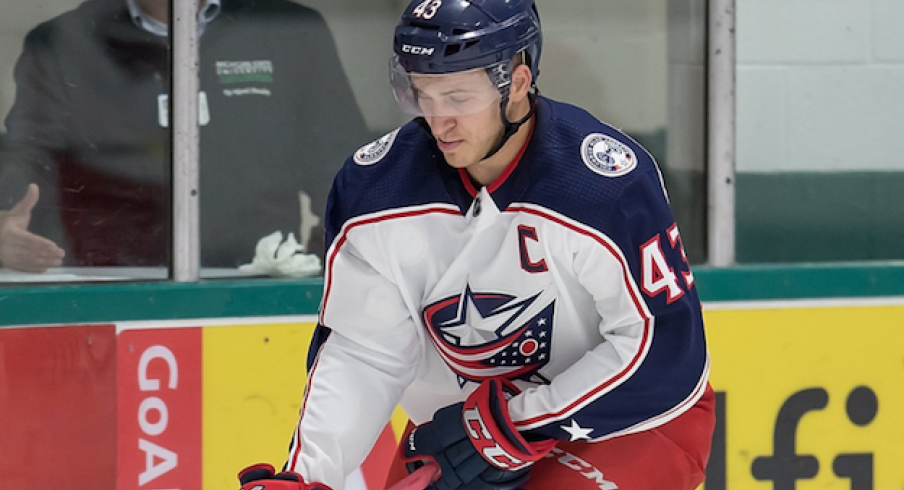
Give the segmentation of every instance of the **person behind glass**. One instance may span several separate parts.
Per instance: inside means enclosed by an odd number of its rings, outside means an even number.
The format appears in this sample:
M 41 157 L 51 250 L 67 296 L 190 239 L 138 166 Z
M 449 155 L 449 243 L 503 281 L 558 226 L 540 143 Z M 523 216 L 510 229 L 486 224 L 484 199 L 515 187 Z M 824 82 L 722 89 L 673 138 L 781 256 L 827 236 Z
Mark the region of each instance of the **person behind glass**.
M 28 33 L 14 73 L 17 88 L 15 102 L 6 119 L 7 133 L 0 156 L 0 221 L 0 263 L 4 268 L 37 272 L 56 266 L 164 266 L 170 262 L 171 208 L 171 145 L 168 114 L 170 85 L 167 32 L 168 0 L 88 0 L 77 8 L 40 25 Z M 318 218 L 302 220 L 303 208 L 322 217 L 329 186 L 342 158 L 366 137 L 365 124 L 341 65 L 331 33 L 320 13 L 287 0 L 200 0 L 198 17 L 200 34 L 200 213 L 201 263 L 207 267 L 233 267 L 251 261 L 258 239 L 277 230 L 311 237 L 307 251 L 322 254 L 322 231 L 311 230 Z
M 439 468 L 439 478 L 428 488 L 444 490 L 571 489 L 691 490 L 703 481 L 714 427 L 714 394 L 707 380 L 710 364 L 699 300 L 656 162 L 637 142 L 582 109 L 541 96 L 536 88 L 542 43 L 540 20 L 534 0 L 412 1 L 395 30 L 390 82 L 403 109 L 419 117 L 352 155 L 335 179 L 326 212 L 327 245 L 325 283 L 318 326 L 309 353 L 309 370 L 301 414 L 282 473 L 263 462 L 238 473 L 244 489 L 299 490 L 342 488 L 345 476 L 361 463 L 398 403 L 413 423 L 402 439 L 388 483 L 403 483 L 426 462 Z

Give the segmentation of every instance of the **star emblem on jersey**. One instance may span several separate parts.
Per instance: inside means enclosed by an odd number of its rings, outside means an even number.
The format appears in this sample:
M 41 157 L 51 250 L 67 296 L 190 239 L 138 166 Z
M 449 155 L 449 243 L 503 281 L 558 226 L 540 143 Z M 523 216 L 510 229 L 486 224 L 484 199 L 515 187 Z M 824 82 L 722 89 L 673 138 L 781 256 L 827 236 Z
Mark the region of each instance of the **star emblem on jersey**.
M 616 177 L 627 174 L 637 166 L 637 160 L 635 154 L 628 146 L 612 137 L 601 133 L 592 133 L 585 137 L 581 146 L 581 156 L 588 168 L 594 172 L 607 177 Z
M 579 425 L 574 419 L 571 419 L 571 424 L 568 426 L 561 426 L 559 427 L 570 435 L 570 441 L 585 440 L 590 440 L 590 435 L 594 429 L 590 428 L 584 428 Z
M 436 301 L 425 308 L 423 314 L 428 331 L 441 357 L 458 376 L 460 387 L 469 381 L 477 383 L 492 377 L 503 377 L 511 380 L 518 379 L 545 384 L 550 382 L 537 372 L 549 362 L 555 301 L 555 296 L 552 291 L 542 291 L 525 298 L 499 293 L 473 291 L 467 285 L 462 293 Z

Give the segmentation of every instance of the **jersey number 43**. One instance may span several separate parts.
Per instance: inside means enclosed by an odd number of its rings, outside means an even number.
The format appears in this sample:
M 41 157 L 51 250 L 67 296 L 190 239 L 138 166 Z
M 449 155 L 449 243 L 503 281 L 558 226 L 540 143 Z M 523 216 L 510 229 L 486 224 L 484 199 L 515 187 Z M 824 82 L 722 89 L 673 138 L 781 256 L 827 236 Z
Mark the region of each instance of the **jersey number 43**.
M 667 301 L 669 305 L 684 295 L 685 289 L 690 290 L 694 283 L 694 278 L 690 269 L 678 229 L 677 224 L 673 223 L 666 231 L 665 235 L 671 249 L 679 251 L 683 261 L 683 270 L 678 273 L 669 264 L 662 247 L 661 235 L 657 234 L 640 247 L 642 276 L 642 287 L 645 293 L 651 297 L 656 296 L 664 292 L 667 294 Z M 684 287 L 679 282 L 679 274 Z

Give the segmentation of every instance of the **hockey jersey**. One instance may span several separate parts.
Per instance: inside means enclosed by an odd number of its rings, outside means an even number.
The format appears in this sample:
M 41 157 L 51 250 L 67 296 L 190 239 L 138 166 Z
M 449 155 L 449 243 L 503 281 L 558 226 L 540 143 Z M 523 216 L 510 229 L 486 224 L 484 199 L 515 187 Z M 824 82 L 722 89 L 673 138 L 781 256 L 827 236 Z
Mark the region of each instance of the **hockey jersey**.
M 510 414 L 519 430 L 532 437 L 594 442 L 659 426 L 683 413 L 699 399 L 706 387 L 709 363 L 699 301 L 657 166 L 651 155 L 634 140 L 579 108 L 540 97 L 532 135 L 519 155 L 493 184 L 477 189 L 465 172 L 448 166 L 428 131 L 415 120 L 368 145 L 349 158 L 334 181 L 327 210 L 327 255 L 320 323 L 309 357 L 309 375 L 301 417 L 291 445 L 287 467 L 315 480 L 340 488 L 345 475 L 361 463 L 397 403 L 417 425 L 430 420 L 437 409 L 464 400 L 485 378 L 506 377 L 522 390 L 509 400 Z

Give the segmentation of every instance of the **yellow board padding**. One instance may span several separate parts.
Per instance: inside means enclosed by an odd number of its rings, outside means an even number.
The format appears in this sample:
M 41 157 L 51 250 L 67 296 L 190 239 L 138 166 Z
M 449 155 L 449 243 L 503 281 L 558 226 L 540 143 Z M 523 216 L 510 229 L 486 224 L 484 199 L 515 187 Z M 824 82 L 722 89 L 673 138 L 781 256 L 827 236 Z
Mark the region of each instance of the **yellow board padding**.
M 711 380 L 715 390 L 726 395 L 726 487 L 720 488 L 705 486 L 706 490 L 771 490 L 774 482 L 754 477 L 752 467 L 756 459 L 773 456 L 776 416 L 789 397 L 809 389 L 826 394 L 825 408 L 805 412 L 795 430 L 796 454 L 813 455 L 820 465 L 816 477 L 795 481 L 797 490 L 848 490 L 852 481 L 834 473 L 833 464 L 840 454 L 864 454 L 873 457 L 874 488 L 904 488 L 904 397 L 904 306 L 836 307 L 815 306 L 811 308 L 789 308 L 704 311 L 712 362 Z M 305 380 L 305 362 L 314 324 L 212 326 L 204 329 L 204 403 L 203 414 L 204 490 L 236 488 L 235 472 L 249 464 L 268 460 L 278 467 L 284 461 L 290 437 L 296 423 Z M 848 398 L 872 392 L 878 403 L 875 413 L 849 413 Z M 407 423 L 407 417 L 398 408 L 391 419 L 397 439 Z
M 291 436 L 297 421 L 306 375 L 306 358 L 315 323 L 204 327 L 203 335 L 203 490 L 218 490 L 238 488 L 237 472 L 248 465 L 260 462 L 269 462 L 279 469 L 285 461 Z
M 812 455 L 818 463 L 817 475 L 793 482 L 798 490 L 845 490 L 853 488 L 850 477 L 836 475 L 834 464 L 840 455 L 860 454 L 860 467 L 870 455 L 873 460 L 872 478 L 876 489 L 904 488 L 904 366 L 904 306 L 864 306 L 860 307 L 826 307 L 704 311 L 712 362 L 711 381 L 715 390 L 725 394 L 726 486 L 706 485 L 707 490 L 770 490 L 777 487 L 764 470 L 775 451 L 776 419 L 783 405 L 796 394 L 795 400 L 787 404 L 806 408 L 796 424 L 783 423 L 778 432 L 794 439 L 796 455 Z M 857 478 L 869 476 L 870 470 L 863 469 Z M 872 396 L 877 403 L 875 407 L 870 403 Z
M 407 414 L 399 407 L 397 407 L 393 413 L 391 421 L 393 431 L 397 442 L 400 439 L 409 421 Z

